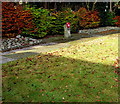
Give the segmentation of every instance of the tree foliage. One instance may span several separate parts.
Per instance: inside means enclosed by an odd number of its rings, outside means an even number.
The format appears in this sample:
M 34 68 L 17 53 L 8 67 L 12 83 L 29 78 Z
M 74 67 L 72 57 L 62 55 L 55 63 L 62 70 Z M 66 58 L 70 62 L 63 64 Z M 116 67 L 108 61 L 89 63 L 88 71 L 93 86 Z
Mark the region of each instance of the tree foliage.
M 78 18 L 79 22 L 79 26 L 83 28 L 89 28 L 98 27 L 100 22 L 100 17 L 99 19 L 98 12 L 97 11 L 93 11 L 87 10 L 88 9 L 81 7 L 83 8 L 81 8 L 75 13 Z
M 13 3 L 9 2 L 3 2 L 2 5 L 2 32 L 3 36 L 7 36 L 11 37 L 16 36 L 16 35 L 21 33 L 24 29 L 26 29 L 30 31 L 31 31 L 31 29 L 34 25 L 34 23 L 32 21 L 32 16 L 30 12 L 30 10 L 23 10 L 23 7 L 17 4 L 12 2 Z
M 112 19 L 116 20 L 115 24 L 120 27 L 120 16 L 117 16 Z
M 70 9 L 72 8 L 69 8 L 65 9 L 65 10 L 52 13 L 51 12 L 51 16 L 55 17 L 54 18 L 52 22 L 50 23 L 52 23 L 51 32 L 53 34 L 57 34 L 55 33 L 59 34 L 63 34 L 64 32 L 64 25 L 68 22 L 72 23 L 71 24 L 71 31 L 74 32 L 76 31 L 78 22 L 76 17 L 75 16 L 74 12 Z

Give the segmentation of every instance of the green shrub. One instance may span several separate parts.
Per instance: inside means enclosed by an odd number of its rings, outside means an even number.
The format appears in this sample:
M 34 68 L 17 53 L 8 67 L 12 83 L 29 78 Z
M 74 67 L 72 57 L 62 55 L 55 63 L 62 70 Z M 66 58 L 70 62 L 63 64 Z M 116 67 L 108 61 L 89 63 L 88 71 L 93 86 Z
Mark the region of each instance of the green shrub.
M 33 18 L 33 22 L 35 23 L 35 27 L 33 27 L 35 31 L 33 32 L 35 33 L 29 35 L 36 37 L 44 37 L 46 35 L 48 35 L 46 34 L 50 31 L 48 30 L 51 24 L 51 20 L 52 18 L 50 15 L 49 17 L 50 11 L 46 9 L 37 8 L 33 7 L 31 8 L 27 7 L 26 9 L 28 9 L 32 12 Z M 27 29 L 26 31 L 23 31 L 23 34 L 27 34 L 28 33 Z
M 74 12 L 69 8 L 63 11 L 59 11 L 54 13 L 51 13 L 51 16 L 54 17 L 54 18 L 51 23 L 50 32 L 52 34 L 64 34 L 64 25 L 68 22 L 72 23 L 71 24 L 71 30 L 72 32 L 76 32 L 76 31 L 78 27 L 77 28 L 78 24 L 77 26 L 78 22 L 78 21 L 76 17 L 75 16 Z
M 116 21 L 113 19 L 115 17 L 115 13 L 113 12 L 112 12 L 106 11 L 108 12 L 103 12 L 100 14 L 101 20 L 101 25 L 104 26 L 110 26 L 114 25 Z

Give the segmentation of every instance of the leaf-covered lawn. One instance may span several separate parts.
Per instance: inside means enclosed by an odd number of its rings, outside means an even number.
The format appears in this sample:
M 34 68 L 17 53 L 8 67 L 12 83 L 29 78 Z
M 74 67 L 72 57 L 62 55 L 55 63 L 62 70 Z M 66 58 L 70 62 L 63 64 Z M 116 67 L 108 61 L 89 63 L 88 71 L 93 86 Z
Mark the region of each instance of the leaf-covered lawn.
M 118 34 L 112 34 L 114 35 L 103 36 L 105 37 L 100 37 L 96 39 L 84 42 L 80 42 L 80 40 L 72 42 L 73 45 L 68 48 L 65 48 L 44 54 L 40 54 L 35 56 L 33 56 L 16 61 L 7 63 L 2 65 L 3 77 L 3 101 L 6 102 L 118 102 L 118 82 L 116 81 L 118 77 L 116 73 L 114 73 L 115 68 L 112 66 L 114 62 L 114 61 L 118 56 Z

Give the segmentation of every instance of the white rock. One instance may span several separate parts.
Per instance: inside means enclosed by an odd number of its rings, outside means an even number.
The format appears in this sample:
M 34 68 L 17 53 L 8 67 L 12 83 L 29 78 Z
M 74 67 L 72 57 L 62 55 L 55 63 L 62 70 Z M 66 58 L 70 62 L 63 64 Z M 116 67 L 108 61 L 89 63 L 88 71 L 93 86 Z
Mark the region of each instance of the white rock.
M 25 41 L 28 41 L 28 39 L 29 38 L 25 37 Z
M 20 38 L 21 36 L 22 35 L 17 35 L 16 38 Z
M 39 43 L 42 42 L 42 39 L 37 41 L 39 41 Z
M 42 41 L 38 40 L 36 41 L 39 43 Z
M 29 38 L 29 40 L 31 40 L 35 41 L 37 39 Z
M 34 41 L 35 45 L 37 42 L 38 41 Z
M 33 44 L 33 42 L 29 42 L 29 44 Z
M 8 46 L 7 49 L 8 47 L 8 49 L 12 47 Z

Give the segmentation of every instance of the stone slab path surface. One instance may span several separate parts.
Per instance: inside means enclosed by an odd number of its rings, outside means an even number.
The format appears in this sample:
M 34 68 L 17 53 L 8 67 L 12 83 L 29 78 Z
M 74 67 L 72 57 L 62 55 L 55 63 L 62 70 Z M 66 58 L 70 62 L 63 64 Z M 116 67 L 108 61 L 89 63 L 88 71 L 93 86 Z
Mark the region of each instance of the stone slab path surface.
M 23 58 L 33 55 L 36 55 L 40 53 L 43 53 L 58 49 L 61 48 L 68 47 L 71 45 L 68 43 L 56 43 L 52 42 L 50 43 L 42 44 L 34 46 L 31 46 L 27 48 L 13 50 L 11 51 L 1 53 L 2 58 L 2 62 L 1 60 L 0 64 L 8 63 L 6 62 L 12 61 Z

